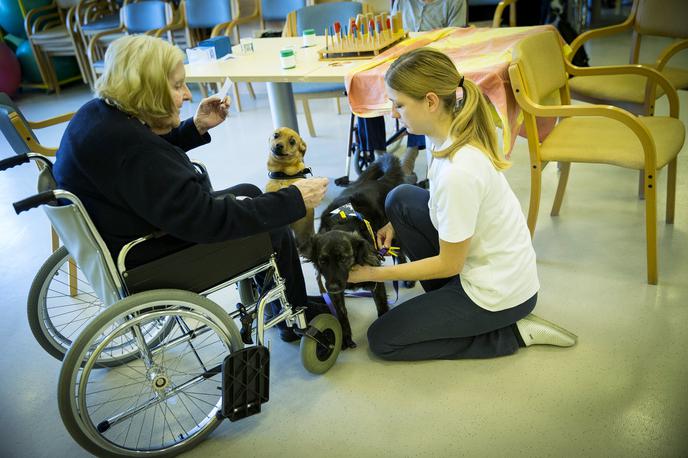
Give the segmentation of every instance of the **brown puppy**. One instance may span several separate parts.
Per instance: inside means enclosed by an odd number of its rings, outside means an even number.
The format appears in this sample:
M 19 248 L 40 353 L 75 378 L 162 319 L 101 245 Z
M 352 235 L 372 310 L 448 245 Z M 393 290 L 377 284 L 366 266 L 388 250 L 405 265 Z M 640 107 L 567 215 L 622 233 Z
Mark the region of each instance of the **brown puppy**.
M 267 165 L 270 179 L 266 186 L 266 192 L 276 191 L 287 186 L 311 173 L 310 169 L 305 166 L 304 157 L 307 148 L 306 144 L 297 132 L 289 128 L 282 127 L 275 130 L 269 138 L 270 151 Z M 291 227 L 295 234 L 297 245 L 300 251 L 314 233 L 314 210 L 309 208 L 305 217 L 291 224 Z

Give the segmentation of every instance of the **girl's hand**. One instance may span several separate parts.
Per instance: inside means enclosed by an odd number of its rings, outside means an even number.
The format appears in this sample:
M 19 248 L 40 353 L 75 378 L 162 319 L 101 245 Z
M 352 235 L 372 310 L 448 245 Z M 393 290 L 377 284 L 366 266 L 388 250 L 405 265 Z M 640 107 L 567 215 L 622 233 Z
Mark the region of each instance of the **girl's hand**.
M 375 267 L 368 266 L 354 265 L 349 273 L 348 282 L 351 283 L 358 283 L 368 281 L 372 281 L 372 270 Z
M 392 224 L 388 223 L 377 231 L 377 243 L 379 248 L 387 248 L 391 247 L 392 243 L 395 233 Z
M 204 99 L 201 101 L 193 118 L 194 123 L 200 135 L 203 135 L 210 129 L 217 126 L 225 120 L 227 116 L 230 103 L 229 97 L 225 97 L 222 101 L 219 97 L 213 96 Z

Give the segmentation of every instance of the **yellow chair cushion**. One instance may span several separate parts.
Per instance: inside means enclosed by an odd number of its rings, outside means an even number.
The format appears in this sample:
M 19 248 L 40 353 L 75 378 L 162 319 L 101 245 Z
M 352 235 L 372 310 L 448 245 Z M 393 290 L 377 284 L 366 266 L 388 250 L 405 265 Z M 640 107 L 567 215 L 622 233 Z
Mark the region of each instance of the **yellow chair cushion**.
M 616 120 L 600 117 L 576 117 L 562 119 L 541 145 L 541 160 L 546 161 L 605 163 L 635 169 L 644 169 L 644 153 L 639 139 L 628 127 Z M 685 137 L 685 127 L 680 120 L 669 117 L 639 117 L 638 120 L 647 127 L 655 141 L 657 162 L 656 167 L 661 168 L 677 156 L 683 145 Z

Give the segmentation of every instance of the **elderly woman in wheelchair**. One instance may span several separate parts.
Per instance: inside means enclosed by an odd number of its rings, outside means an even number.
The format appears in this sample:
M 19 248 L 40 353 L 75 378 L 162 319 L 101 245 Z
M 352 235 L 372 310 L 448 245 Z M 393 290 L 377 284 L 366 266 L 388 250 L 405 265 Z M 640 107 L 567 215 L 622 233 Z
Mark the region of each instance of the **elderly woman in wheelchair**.
M 301 361 L 309 372 L 324 373 L 335 363 L 341 344 L 341 329 L 335 317 L 322 311 L 327 308 L 309 304 L 293 236 L 287 226 L 321 201 L 328 182 L 324 179 L 303 180 L 278 192 L 262 194 L 254 185 L 239 185 L 220 192 L 212 190 L 206 173 L 192 164 L 185 152 L 211 140 L 207 132 L 225 119 L 229 102 L 215 97 L 202 100 L 194 118 L 179 122 L 180 106 L 191 97 L 185 83 L 182 52 L 161 40 L 145 36 L 128 36 L 115 41 L 106 53 L 104 73 L 95 86 L 99 97 L 82 106 L 65 131 L 54 167 L 45 157 L 32 153 L 0 161 L 0 171 L 33 159 L 40 162 L 39 194 L 14 205 L 18 213 L 41 205 L 69 252 L 84 273 L 105 308 L 85 325 L 76 339 L 65 344 L 66 353 L 59 378 L 58 403 L 64 424 L 76 442 L 95 455 L 174 455 L 195 446 L 226 417 L 233 421 L 258 412 L 268 398 L 269 352 L 264 345 L 264 330 L 277 325 L 301 338 Z M 256 285 L 259 295 L 242 294 L 242 304 L 229 314 L 205 295 L 231 284 Z M 272 318 L 265 318 L 265 307 L 277 302 Z M 50 316 L 42 318 L 50 331 Z

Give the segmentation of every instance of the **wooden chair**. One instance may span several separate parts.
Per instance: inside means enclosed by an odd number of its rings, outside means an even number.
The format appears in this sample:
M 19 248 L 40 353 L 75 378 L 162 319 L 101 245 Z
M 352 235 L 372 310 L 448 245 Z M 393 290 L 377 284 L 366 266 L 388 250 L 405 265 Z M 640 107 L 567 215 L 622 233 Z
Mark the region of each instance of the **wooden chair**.
M 574 67 L 564 59 L 560 40 L 556 32 L 550 30 L 524 39 L 517 45 L 509 72 L 514 95 L 524 115 L 530 153 L 531 185 L 528 225 L 532 235 L 535 229 L 540 201 L 542 169 L 550 162 L 558 161 L 560 165 L 560 176 L 551 215 L 558 216 L 572 162 L 603 163 L 644 171 L 646 200 L 645 205 L 647 268 L 648 283 L 657 284 L 656 195 L 657 171 L 668 164 L 666 212 L 666 224 L 673 224 L 675 200 L 677 156 L 683 145 L 685 137 L 685 127 L 678 117 L 678 100 L 676 91 L 662 74 L 648 67 L 627 65 L 590 68 Z M 620 74 L 640 75 L 661 86 L 669 98 L 670 116 L 638 117 L 618 107 L 595 105 L 571 105 L 568 76 L 601 75 Z M 560 121 L 541 143 L 535 117 L 560 117 Z
M 471 21 L 469 16 L 469 23 L 477 27 L 492 27 L 497 28 L 501 26 L 504 11 L 508 6 L 509 10 L 509 27 L 515 27 L 517 18 L 516 11 L 516 4 L 517 0 L 467 0 L 467 7 L 485 7 L 493 5 L 495 6 L 495 11 L 491 21 Z
M 73 117 L 74 113 L 67 113 L 51 118 L 40 121 L 30 121 L 26 119 L 16 104 L 11 100 L 7 94 L 0 92 L 0 130 L 15 153 L 19 155 L 34 152 L 53 157 L 58 149 L 54 147 L 47 147 L 39 143 L 33 129 L 40 129 L 67 122 Z M 77 265 L 70 259 L 69 263 L 70 293 L 75 296 L 77 292 L 76 273 Z M 60 244 L 58 235 L 51 225 L 51 246 L 53 253 L 59 248 Z
M 241 18 L 238 7 L 233 0 L 183 0 L 180 9 L 185 31 L 187 43 L 191 47 L 197 46 L 199 42 L 205 39 L 223 35 L 231 38 L 233 35 L 236 43 L 240 42 L 239 25 L 257 19 L 256 13 Z M 241 101 L 237 84 L 233 84 L 235 104 L 237 111 L 241 111 Z M 251 97 L 255 99 L 255 95 L 251 83 L 247 83 L 248 90 Z M 200 84 L 202 95 L 207 96 L 206 85 Z
M 86 56 L 86 51 L 93 36 L 98 33 L 117 29 L 121 26 L 119 10 L 122 2 L 114 0 L 80 0 L 76 7 L 74 15 L 78 33 L 79 40 L 84 50 L 84 56 Z M 93 72 L 90 69 L 90 63 L 85 76 L 89 85 L 94 88 Z M 88 62 L 87 56 L 85 61 Z
M 370 11 L 370 6 L 355 2 L 336 2 L 312 5 L 304 7 L 288 14 L 282 36 L 300 36 L 304 29 L 315 29 L 317 34 L 322 34 L 324 30 L 336 21 L 346 25 L 350 18 L 362 13 L 364 14 Z M 345 97 L 345 88 L 343 83 L 293 83 L 293 91 L 295 100 L 302 103 L 307 123 L 309 134 L 312 138 L 316 136 L 309 104 L 309 99 L 324 98 L 335 98 L 337 112 L 341 114 L 340 97 Z
M 27 12 L 24 22 L 26 34 L 45 88 L 59 93 L 60 84 L 81 78 L 84 82 L 88 82 L 88 65 L 83 46 L 78 37 L 78 30 L 74 15 L 78 0 L 56 0 L 48 5 L 31 9 Z M 81 74 L 77 77 L 72 78 L 59 82 L 51 57 L 70 56 L 76 58 Z M 24 0 L 19 0 L 21 7 L 25 9 Z
M 679 52 L 688 48 L 688 3 L 684 0 L 662 0 L 646 1 L 634 0 L 629 17 L 621 24 L 590 30 L 580 35 L 571 45 L 571 58 L 589 40 L 613 35 L 633 30 L 629 64 L 638 64 L 641 41 L 643 36 L 661 36 L 679 39 L 664 48 L 655 62 L 647 65 L 661 72 L 676 89 L 688 89 L 688 69 L 667 67 L 669 60 Z M 609 104 L 621 107 L 635 114 L 646 115 L 654 115 L 655 99 L 664 95 L 663 89 L 653 84 L 645 77 L 633 74 L 604 75 L 592 74 L 588 76 L 575 76 L 569 82 L 572 98 L 583 101 L 600 104 Z M 638 198 L 644 198 L 643 171 L 639 175 Z
M 633 30 L 629 64 L 638 64 L 641 41 L 643 36 L 660 36 L 680 39 L 664 48 L 654 63 L 648 65 L 661 73 L 677 89 L 688 88 L 688 69 L 673 68 L 666 66 L 670 59 L 680 51 L 688 48 L 688 3 L 684 0 L 662 0 L 646 1 L 634 0 L 630 16 L 621 24 L 587 31 L 577 37 L 571 44 L 571 57 L 589 40 L 609 36 L 628 31 Z M 664 91 L 661 86 L 657 87 L 651 80 L 641 75 L 627 73 L 610 75 L 591 73 L 590 76 L 573 76 L 569 82 L 572 98 L 586 102 L 610 104 L 621 107 L 635 114 L 650 115 L 654 113 L 655 99 L 663 95 Z

